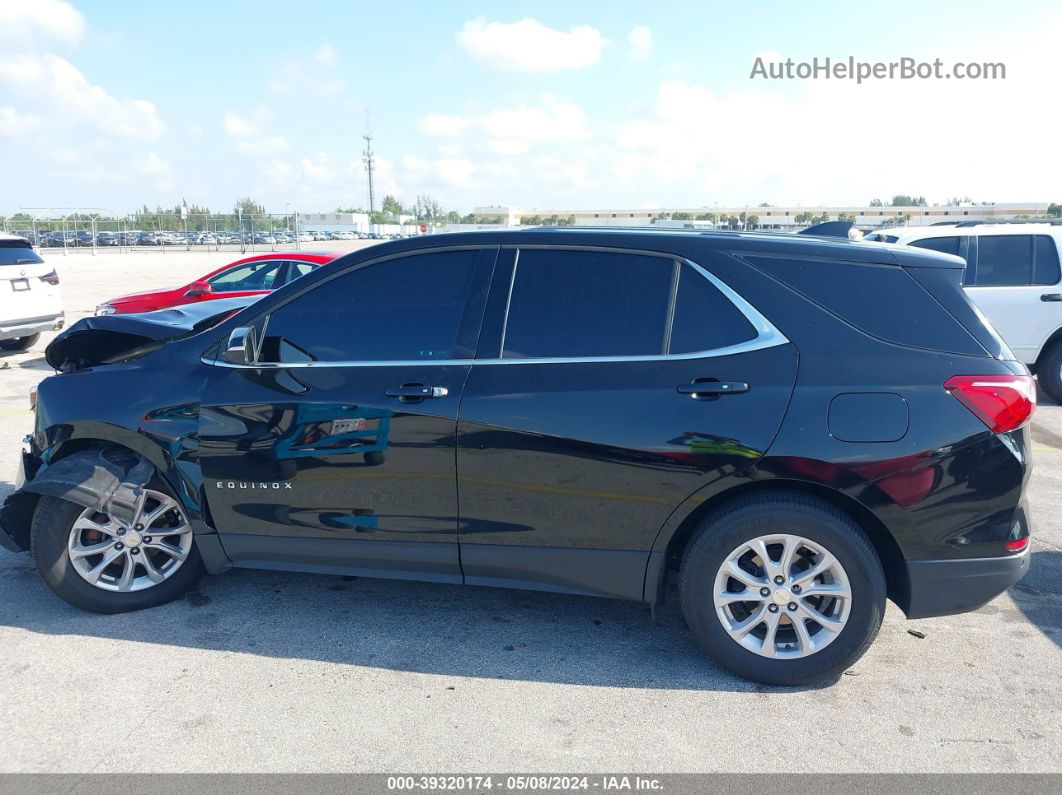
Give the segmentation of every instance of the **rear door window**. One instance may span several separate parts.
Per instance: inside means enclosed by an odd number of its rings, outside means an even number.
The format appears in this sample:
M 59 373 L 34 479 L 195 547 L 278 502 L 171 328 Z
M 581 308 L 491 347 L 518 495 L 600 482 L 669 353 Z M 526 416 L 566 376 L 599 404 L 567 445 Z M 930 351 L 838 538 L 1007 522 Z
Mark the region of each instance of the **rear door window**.
M 1035 235 L 1034 285 L 1056 285 L 1062 279 L 1057 246 L 1054 238 L 1047 235 Z
M 1033 283 L 1033 263 L 1034 241 L 1032 235 L 983 235 L 978 237 L 978 249 L 975 286 L 1014 286 L 1029 285 Z
M 669 258 L 629 253 L 548 249 L 521 249 L 514 273 L 508 312 L 502 339 L 502 358 L 585 358 L 660 355 L 665 352 L 669 308 L 675 274 L 675 261 Z

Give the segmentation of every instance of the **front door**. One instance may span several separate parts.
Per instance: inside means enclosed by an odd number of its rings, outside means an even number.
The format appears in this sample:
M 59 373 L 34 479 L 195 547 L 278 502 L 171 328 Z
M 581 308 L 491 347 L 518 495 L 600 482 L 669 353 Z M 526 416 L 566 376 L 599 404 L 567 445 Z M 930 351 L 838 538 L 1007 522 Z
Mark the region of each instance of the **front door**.
M 457 410 L 475 344 L 496 249 L 468 248 L 411 253 L 343 268 L 257 319 L 256 328 L 264 330 L 259 358 L 253 366 L 213 366 L 204 392 L 200 417 L 200 454 L 210 512 L 226 552 L 236 565 L 401 576 L 460 582 L 454 457 Z

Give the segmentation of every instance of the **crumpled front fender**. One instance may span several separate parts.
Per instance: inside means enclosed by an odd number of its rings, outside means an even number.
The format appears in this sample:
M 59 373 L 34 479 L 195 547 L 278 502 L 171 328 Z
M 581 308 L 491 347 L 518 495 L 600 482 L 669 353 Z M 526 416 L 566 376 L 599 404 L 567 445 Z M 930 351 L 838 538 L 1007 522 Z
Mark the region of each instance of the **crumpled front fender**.
M 18 491 L 7 498 L 0 514 L 3 533 L 11 543 L 4 543 L 5 548 L 26 550 L 29 545 L 29 527 L 36 504 L 33 495 L 58 497 L 101 512 L 127 523 L 132 523 L 140 496 L 155 472 L 154 466 L 145 458 L 124 448 L 106 448 L 79 451 L 42 469 Z

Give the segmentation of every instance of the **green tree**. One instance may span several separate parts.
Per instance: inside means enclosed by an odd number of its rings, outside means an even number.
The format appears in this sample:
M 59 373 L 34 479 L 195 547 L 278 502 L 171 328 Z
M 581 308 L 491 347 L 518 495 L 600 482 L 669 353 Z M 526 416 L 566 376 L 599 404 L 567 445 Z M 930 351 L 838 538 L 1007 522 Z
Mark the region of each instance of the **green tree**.
M 1047 209 L 1047 215 L 1055 217 L 1062 217 L 1062 204 L 1054 203 L 1050 203 Z
M 671 220 L 691 220 L 692 218 L 691 214 L 687 212 L 680 212 L 671 213 Z
M 258 215 L 265 214 L 266 210 L 263 206 L 248 195 L 236 201 L 232 210 L 235 214 L 250 215 Z
M 891 206 L 926 206 L 926 201 L 924 196 L 915 197 L 903 194 L 894 195 L 891 201 Z
M 383 212 L 392 216 L 397 220 L 399 216 L 403 213 L 403 208 L 401 204 L 395 196 L 389 194 L 384 196 L 381 208 Z
M 882 207 L 883 203 L 881 199 L 875 198 L 870 201 L 869 206 L 874 207 Z
M 462 222 L 462 218 L 458 211 L 452 210 L 447 213 L 446 218 L 447 223 L 452 224 L 457 224 Z

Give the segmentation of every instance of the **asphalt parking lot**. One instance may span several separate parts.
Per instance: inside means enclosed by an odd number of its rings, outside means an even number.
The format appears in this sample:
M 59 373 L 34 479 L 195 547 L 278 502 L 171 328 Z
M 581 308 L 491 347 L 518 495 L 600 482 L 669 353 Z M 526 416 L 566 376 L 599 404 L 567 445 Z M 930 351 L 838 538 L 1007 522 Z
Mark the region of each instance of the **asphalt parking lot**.
M 1035 541 L 1032 571 L 1021 584 L 974 614 L 908 623 L 891 605 L 880 635 L 865 657 L 834 686 L 811 689 L 778 689 L 747 683 L 714 666 L 701 653 L 672 601 L 653 621 L 644 605 L 554 594 L 269 572 L 236 571 L 206 579 L 183 600 L 151 611 L 114 616 L 83 614 L 56 598 L 39 579 L 28 556 L 0 552 L 0 723 L 5 727 L 0 772 L 363 771 L 471 772 L 904 771 L 1062 771 L 1062 409 L 1042 398 L 1033 426 L 1035 468 L 1030 492 Z M 119 293 L 182 284 L 239 255 L 180 251 L 46 253 L 59 270 L 71 321 Z M 29 352 L 0 357 L 0 500 L 11 490 L 20 438 L 32 428 L 27 396 L 31 386 L 51 373 L 42 359 L 46 337 Z

